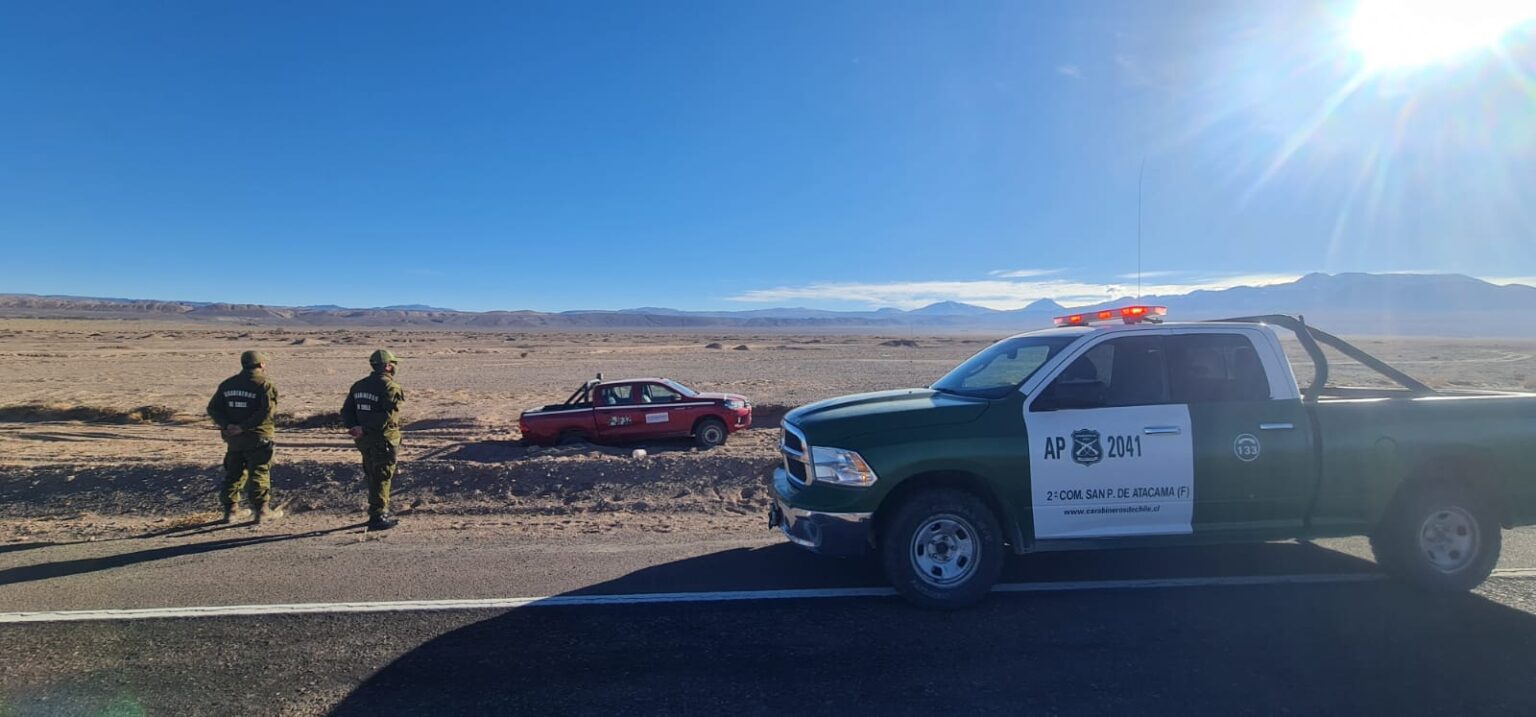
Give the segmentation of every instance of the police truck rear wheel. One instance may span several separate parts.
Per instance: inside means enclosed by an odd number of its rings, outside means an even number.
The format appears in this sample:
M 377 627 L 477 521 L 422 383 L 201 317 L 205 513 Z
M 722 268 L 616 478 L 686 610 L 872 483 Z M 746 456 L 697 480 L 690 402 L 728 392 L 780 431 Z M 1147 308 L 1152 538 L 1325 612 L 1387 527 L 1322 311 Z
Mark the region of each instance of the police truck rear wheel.
M 971 606 L 983 599 L 996 580 L 1004 560 L 1004 549 L 998 520 L 986 503 L 973 494 L 962 490 L 942 489 L 914 495 L 899 506 L 882 533 L 880 549 L 884 570 L 891 583 L 906 600 L 920 607 L 939 609 L 957 609 Z
M 716 419 L 711 418 L 700 421 L 695 430 L 694 435 L 696 444 L 701 448 L 709 448 L 726 443 L 727 431 L 724 423 Z
M 1396 500 L 1371 542 L 1378 564 L 1390 575 L 1427 588 L 1446 591 L 1466 591 L 1478 586 L 1489 576 L 1497 562 L 1501 548 L 1500 526 L 1491 505 L 1476 492 L 1461 483 L 1433 482 L 1410 487 Z
M 556 441 L 556 446 L 569 446 L 581 444 L 587 442 L 586 435 L 578 431 L 567 431 L 560 434 Z

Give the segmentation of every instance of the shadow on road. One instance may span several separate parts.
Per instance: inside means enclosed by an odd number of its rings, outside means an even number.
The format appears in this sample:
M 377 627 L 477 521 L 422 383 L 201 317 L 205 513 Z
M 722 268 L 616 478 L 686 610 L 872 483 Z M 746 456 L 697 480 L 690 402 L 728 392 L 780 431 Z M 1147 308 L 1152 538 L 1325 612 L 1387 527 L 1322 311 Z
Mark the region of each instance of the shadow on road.
M 221 521 L 214 520 L 190 524 L 183 524 L 129 536 L 101 538 L 89 540 L 57 541 L 35 541 L 0 545 L 0 554 L 4 554 L 42 548 L 93 543 L 101 543 L 169 536 L 181 537 L 210 532 L 208 528 L 222 525 Z
M 128 566 L 170 558 L 193 555 L 264 544 L 297 540 L 363 528 L 364 522 L 341 527 L 297 533 L 258 535 L 169 546 L 98 557 L 22 566 L 0 570 L 0 586 L 57 578 Z M 251 526 L 249 523 L 203 529 L 197 532 L 179 535 L 176 537 L 194 537 L 219 531 Z
M 70 543 L 63 543 L 47 541 L 33 541 L 31 542 L 25 542 L 0 545 L 0 554 L 5 554 L 55 546 Z
M 1282 713 L 1536 713 L 1536 691 L 1529 690 L 1528 667 L 1536 658 L 1536 617 L 1476 596 L 1428 594 L 1385 581 L 1355 583 L 1182 589 L 1101 590 L 993 596 L 976 609 L 949 614 L 916 610 L 893 598 L 534 608 L 515 610 L 441 634 L 382 667 L 335 708 L 332 715 L 571 713 L 763 714 L 801 713 L 1204 714 Z M 1307 545 L 1269 545 L 1042 555 L 1012 561 L 1006 580 L 1061 580 L 1372 571 L 1373 563 Z M 568 594 L 673 592 L 742 582 L 742 588 L 879 583 L 878 573 L 866 563 L 822 560 L 785 545 L 753 550 L 729 550 L 648 568 Z M 380 630 L 407 616 L 380 617 Z

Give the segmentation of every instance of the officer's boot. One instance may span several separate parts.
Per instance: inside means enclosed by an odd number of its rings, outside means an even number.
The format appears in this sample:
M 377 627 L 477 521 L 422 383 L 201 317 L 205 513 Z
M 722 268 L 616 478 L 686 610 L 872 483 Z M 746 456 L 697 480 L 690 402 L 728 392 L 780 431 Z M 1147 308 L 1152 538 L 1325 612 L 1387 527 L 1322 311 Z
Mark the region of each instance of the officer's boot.
M 227 525 L 235 523 L 235 506 L 231 504 L 223 507 L 222 517 L 220 521 L 221 523 Z
M 384 512 L 371 517 L 367 525 L 368 530 L 387 530 L 394 527 L 398 524 L 398 519 L 394 518 L 389 512 Z
M 270 507 L 265 503 L 255 506 L 254 519 L 255 524 L 261 524 L 265 520 L 269 520 L 282 517 L 284 514 L 282 510 L 278 508 Z

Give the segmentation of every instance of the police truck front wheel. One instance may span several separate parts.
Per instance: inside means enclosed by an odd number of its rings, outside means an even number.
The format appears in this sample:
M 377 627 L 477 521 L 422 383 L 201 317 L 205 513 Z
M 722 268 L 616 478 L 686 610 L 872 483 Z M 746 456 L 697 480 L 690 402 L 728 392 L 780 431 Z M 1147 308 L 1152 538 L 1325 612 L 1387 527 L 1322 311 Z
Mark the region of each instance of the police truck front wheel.
M 1466 591 L 1478 586 L 1489 576 L 1498 560 L 1501 549 L 1500 526 L 1492 506 L 1482 495 L 1463 484 L 1437 480 L 1410 486 L 1396 498 L 1370 543 L 1379 566 L 1392 576 L 1426 588 L 1447 591 Z
M 708 418 L 698 422 L 694 432 L 695 442 L 699 448 L 709 448 L 720 445 L 726 442 L 728 433 L 725 424 L 718 419 Z
M 905 501 L 886 524 L 881 536 L 880 549 L 884 570 L 890 582 L 906 600 L 920 607 L 938 609 L 957 609 L 974 605 L 984 598 L 996 580 L 1004 561 L 1004 548 L 998 519 L 985 502 L 973 494 L 962 490 L 940 489 L 916 494 Z

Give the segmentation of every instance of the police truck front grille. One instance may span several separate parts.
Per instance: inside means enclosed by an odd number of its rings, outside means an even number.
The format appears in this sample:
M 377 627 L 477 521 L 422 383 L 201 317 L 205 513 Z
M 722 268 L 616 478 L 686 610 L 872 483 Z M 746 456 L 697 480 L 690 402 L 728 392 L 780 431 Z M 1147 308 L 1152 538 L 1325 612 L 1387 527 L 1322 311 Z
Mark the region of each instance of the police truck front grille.
M 786 422 L 782 424 L 781 439 L 781 452 L 783 457 L 785 469 L 793 481 L 803 484 L 810 482 L 811 476 L 808 466 L 810 459 L 808 443 L 799 431 Z

